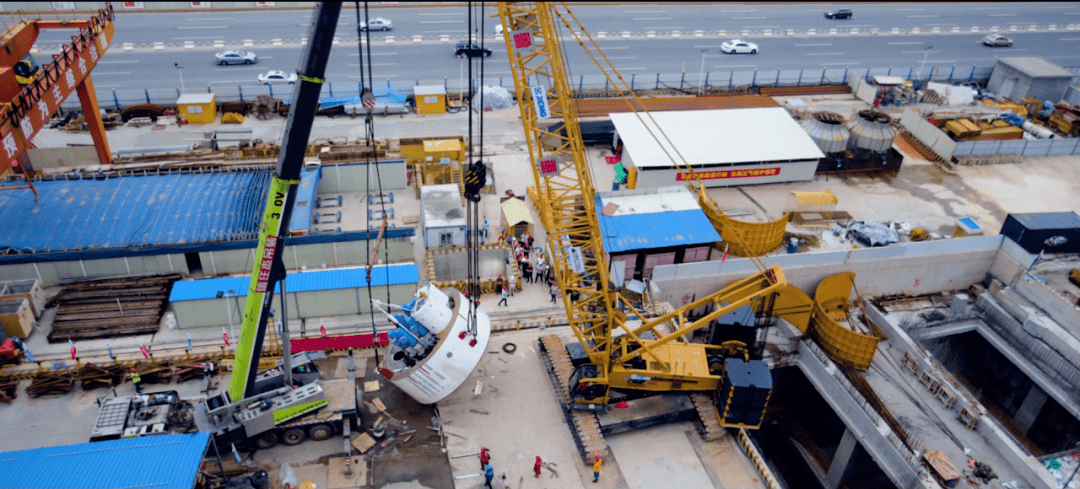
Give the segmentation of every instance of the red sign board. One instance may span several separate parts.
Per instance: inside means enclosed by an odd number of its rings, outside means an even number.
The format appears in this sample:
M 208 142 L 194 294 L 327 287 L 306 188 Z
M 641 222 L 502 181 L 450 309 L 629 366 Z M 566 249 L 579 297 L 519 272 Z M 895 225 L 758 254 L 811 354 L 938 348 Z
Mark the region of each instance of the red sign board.
M 726 170 L 695 172 L 680 172 L 675 179 L 678 181 L 705 180 L 720 179 L 743 178 L 777 176 L 781 171 L 781 167 L 775 167 L 771 168 L 767 168 L 740 170 Z

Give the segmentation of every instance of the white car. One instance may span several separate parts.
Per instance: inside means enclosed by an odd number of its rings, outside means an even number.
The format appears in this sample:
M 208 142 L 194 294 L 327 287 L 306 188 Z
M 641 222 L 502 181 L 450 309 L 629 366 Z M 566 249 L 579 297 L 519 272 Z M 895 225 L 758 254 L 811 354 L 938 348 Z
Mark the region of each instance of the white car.
M 497 23 L 494 28 L 494 33 L 497 35 L 502 35 L 504 29 L 502 24 L 501 23 Z
M 722 44 L 721 47 L 722 52 L 729 54 L 741 54 L 745 53 L 752 54 L 757 54 L 758 50 L 758 45 L 737 39 L 728 41 Z
M 297 73 L 289 73 L 278 70 L 272 70 L 262 74 L 258 75 L 257 79 L 259 83 L 266 85 L 281 83 L 295 84 L 298 78 Z
M 392 22 L 388 19 L 377 17 L 370 20 L 370 25 L 366 22 L 361 22 L 360 26 L 362 31 L 373 30 L 387 31 L 392 29 Z

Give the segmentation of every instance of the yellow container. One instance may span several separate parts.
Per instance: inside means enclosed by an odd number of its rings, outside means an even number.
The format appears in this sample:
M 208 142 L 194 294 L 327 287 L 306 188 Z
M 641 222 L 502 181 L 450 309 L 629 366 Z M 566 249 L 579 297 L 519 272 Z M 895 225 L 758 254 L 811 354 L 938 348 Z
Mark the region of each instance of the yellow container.
M 213 123 L 216 119 L 216 106 L 215 99 L 213 94 L 206 93 L 204 94 L 185 94 L 180 96 L 177 101 L 178 110 L 178 114 L 189 123 Z
M 425 162 L 439 164 L 437 163 L 447 164 L 451 161 L 463 161 L 465 157 L 463 149 L 464 145 L 460 140 L 452 139 L 444 139 L 440 140 L 426 140 L 423 142 Z
M 446 112 L 446 96 L 445 87 L 441 85 L 435 85 L 431 86 L 417 86 L 413 87 L 417 112 L 419 114 L 441 114 Z

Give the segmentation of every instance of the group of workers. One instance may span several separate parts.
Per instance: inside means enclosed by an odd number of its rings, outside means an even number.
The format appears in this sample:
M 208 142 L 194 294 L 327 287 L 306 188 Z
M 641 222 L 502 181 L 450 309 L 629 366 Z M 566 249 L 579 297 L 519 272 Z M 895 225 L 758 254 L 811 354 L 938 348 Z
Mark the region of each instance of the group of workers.
M 491 484 L 494 478 L 494 470 L 491 464 L 491 451 L 485 447 L 481 447 L 479 454 L 479 459 L 485 479 L 485 487 L 492 488 Z M 600 473 L 603 463 L 602 459 L 598 456 L 594 456 L 593 470 L 594 478 L 593 483 L 598 482 Z M 540 478 L 541 470 L 545 463 L 540 456 L 537 456 L 533 467 L 534 473 L 534 477 Z M 554 467 L 555 463 L 546 463 Z

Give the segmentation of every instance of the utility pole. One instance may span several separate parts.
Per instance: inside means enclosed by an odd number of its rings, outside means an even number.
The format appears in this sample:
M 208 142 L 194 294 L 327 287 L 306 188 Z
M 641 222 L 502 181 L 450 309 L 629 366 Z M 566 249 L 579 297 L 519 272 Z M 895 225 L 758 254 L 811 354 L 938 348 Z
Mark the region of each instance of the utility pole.
M 925 66 L 929 53 L 933 47 L 932 45 L 925 48 L 924 57 L 920 66 L 920 70 L 916 76 L 916 80 L 921 80 L 921 75 Z
M 702 54 L 702 58 L 701 69 L 699 73 L 699 80 L 698 78 L 699 87 L 698 94 L 702 94 L 704 90 L 704 69 L 706 53 L 708 50 L 708 48 L 702 48 L 700 50 Z
M 182 71 L 184 67 L 178 63 L 174 63 L 174 66 L 178 69 L 181 92 L 181 93 L 185 93 L 186 91 L 182 74 Z

